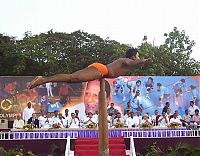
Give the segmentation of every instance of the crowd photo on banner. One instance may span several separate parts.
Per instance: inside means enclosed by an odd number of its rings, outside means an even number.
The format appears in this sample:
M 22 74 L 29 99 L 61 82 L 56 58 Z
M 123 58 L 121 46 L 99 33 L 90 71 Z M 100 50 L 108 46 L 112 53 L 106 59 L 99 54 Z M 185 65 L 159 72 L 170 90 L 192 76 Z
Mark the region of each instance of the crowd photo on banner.
M 119 76 L 118 78 L 106 79 L 105 84 L 106 98 L 108 118 L 108 128 L 142 128 L 147 127 L 151 128 L 156 127 L 179 127 L 196 128 L 200 126 L 200 117 L 199 112 L 200 102 L 199 98 L 200 76 Z M 88 128 L 98 128 L 98 117 L 99 111 L 98 107 L 100 86 L 99 80 L 80 83 L 54 83 L 50 82 L 32 89 L 27 89 L 28 86 L 33 78 L 32 76 L 20 76 L 16 77 L 8 76 L 2 76 L 0 79 L 0 119 L 4 119 L 8 120 L 10 128 L 17 129 L 27 128 L 27 124 L 33 128 Z

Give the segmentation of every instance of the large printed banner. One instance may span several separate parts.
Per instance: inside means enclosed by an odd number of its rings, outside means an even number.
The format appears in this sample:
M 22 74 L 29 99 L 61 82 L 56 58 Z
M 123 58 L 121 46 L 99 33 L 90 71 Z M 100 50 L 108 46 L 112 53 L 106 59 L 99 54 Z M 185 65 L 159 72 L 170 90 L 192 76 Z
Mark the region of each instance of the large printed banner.
M 80 116 L 84 116 L 85 112 L 90 112 L 95 113 L 98 109 L 98 103 L 99 81 L 93 81 L 86 83 L 75 83 L 71 84 L 65 83 L 47 83 L 30 90 L 27 89 L 27 86 L 34 77 L 14 77 L 2 76 L 0 79 L 0 119 L 5 119 L 13 120 L 17 113 L 22 113 L 28 102 L 31 102 L 36 113 L 47 112 L 53 112 L 57 110 L 63 113 L 65 109 L 69 109 L 70 113 L 79 110 Z M 197 106 L 200 106 L 199 98 L 200 76 L 124 76 L 113 79 L 106 79 L 106 84 L 107 102 L 109 105 L 112 101 L 115 105 L 114 107 L 123 113 L 126 107 L 128 102 L 130 102 L 133 112 L 137 112 L 139 109 L 143 113 L 149 112 L 152 115 L 156 109 L 161 113 L 166 102 L 170 102 L 171 113 L 178 109 L 179 114 L 183 115 L 185 110 L 189 108 L 189 101 L 193 100 Z

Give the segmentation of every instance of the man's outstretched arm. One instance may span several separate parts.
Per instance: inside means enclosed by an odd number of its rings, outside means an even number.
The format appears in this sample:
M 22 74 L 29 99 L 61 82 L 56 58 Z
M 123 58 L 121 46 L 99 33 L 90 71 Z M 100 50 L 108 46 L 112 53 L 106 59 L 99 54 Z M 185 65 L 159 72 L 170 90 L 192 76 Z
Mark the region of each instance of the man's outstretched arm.
M 135 67 L 143 65 L 149 65 L 153 63 L 152 59 L 150 58 L 146 59 L 135 59 L 131 61 L 129 65 L 130 65 L 130 69 L 132 67 Z

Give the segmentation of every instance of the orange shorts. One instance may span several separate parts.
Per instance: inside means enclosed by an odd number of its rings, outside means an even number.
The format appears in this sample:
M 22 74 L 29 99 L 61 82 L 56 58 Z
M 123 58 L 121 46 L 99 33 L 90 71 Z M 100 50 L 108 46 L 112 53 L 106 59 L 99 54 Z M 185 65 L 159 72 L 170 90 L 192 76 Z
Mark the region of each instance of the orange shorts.
M 108 70 L 106 66 L 100 63 L 94 63 L 88 66 L 89 67 L 94 67 L 99 70 L 99 71 L 102 75 L 103 76 L 108 74 Z

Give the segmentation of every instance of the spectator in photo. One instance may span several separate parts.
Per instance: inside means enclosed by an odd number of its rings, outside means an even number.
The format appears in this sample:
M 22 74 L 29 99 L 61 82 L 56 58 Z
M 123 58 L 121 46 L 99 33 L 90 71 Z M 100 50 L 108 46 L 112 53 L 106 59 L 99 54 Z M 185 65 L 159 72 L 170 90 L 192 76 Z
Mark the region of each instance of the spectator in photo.
M 143 108 L 144 109 L 142 104 L 141 101 L 140 91 L 138 90 L 134 93 L 136 94 L 133 94 L 133 96 L 130 100 L 131 106 L 132 104 L 133 109 L 138 110 L 140 110 L 142 113 Z
M 93 125 L 97 125 L 98 122 L 91 112 L 88 112 L 88 114 L 86 118 L 84 119 L 84 123 L 85 127 L 89 127 L 87 126 L 91 124 Z
M 52 82 L 48 82 L 45 84 L 46 86 L 48 98 L 49 96 L 53 97 L 52 88 L 52 84 L 53 86 Z
M 68 128 L 69 127 L 70 119 L 69 113 L 69 109 L 65 109 L 65 113 L 63 121 L 63 127 Z
M 148 78 L 145 83 L 145 86 L 147 90 L 146 91 L 146 96 L 149 100 L 150 99 L 149 94 L 149 93 L 153 91 L 154 87 L 154 81 L 152 77 L 148 77 Z
M 131 81 L 127 82 L 127 86 L 129 89 L 131 94 L 134 94 L 137 90 L 141 91 L 142 87 L 141 82 L 142 81 L 138 80 L 135 82 L 136 81 Z
M 69 109 L 65 109 L 65 113 L 64 117 L 69 117 Z
M 44 119 L 44 126 L 40 128 L 51 128 L 53 124 L 53 119 L 52 121 L 51 113 L 49 112 L 47 112 L 46 117 Z
M 148 114 L 144 114 L 143 118 L 141 122 L 141 124 L 146 123 L 146 122 L 151 123 L 151 119 L 150 121 Z
M 111 123 L 113 126 L 113 124 L 116 114 L 120 111 L 118 110 L 115 108 L 114 109 L 115 104 L 113 102 L 109 104 L 111 105 L 110 106 L 107 110 L 108 116 L 110 116 Z
M 190 85 L 190 87 L 188 91 L 189 92 L 193 93 L 192 94 L 192 101 L 194 101 L 194 103 L 197 103 L 198 90 L 196 86 L 192 85 Z
M 100 83 L 100 81 L 98 80 L 93 80 L 95 81 L 91 81 L 87 82 L 84 93 L 83 97 L 84 103 L 83 102 L 84 106 L 84 111 L 85 109 L 84 113 L 92 112 L 91 113 L 93 114 L 100 109 L 98 107 L 99 99 Z M 110 102 L 111 98 L 111 90 L 109 82 L 106 80 L 105 79 L 105 84 L 106 98 L 107 104 Z M 78 107 L 79 106 L 75 107 L 78 108 Z M 83 116 L 82 114 L 81 116 Z
M 64 119 L 65 119 L 62 115 L 62 113 L 58 113 L 59 122 L 56 124 L 59 124 L 60 128 L 64 128 Z
M 133 92 L 140 91 L 141 91 L 142 87 L 141 82 L 140 80 L 137 80 L 135 85 L 133 89 Z
M 39 128 L 39 119 L 38 121 L 37 116 L 34 112 L 32 115 L 33 116 L 28 119 L 28 124 L 30 124 L 35 128 Z
M 115 114 L 117 115 L 116 116 L 113 123 L 113 126 L 116 127 L 119 125 L 124 125 L 125 121 L 124 120 L 121 116 L 121 113 L 119 112 Z
M 182 120 L 183 126 L 187 126 L 190 125 L 191 117 L 187 108 L 185 111 L 185 113 L 182 118 Z
M 107 116 L 108 124 L 108 128 L 111 128 L 113 125 L 113 121 L 111 117 L 112 116 Z M 99 121 L 99 120 L 98 119 L 98 121 Z
M 52 98 L 49 102 L 48 105 L 48 112 L 53 112 L 61 110 L 62 107 L 63 109 L 63 106 L 60 102 L 60 101 L 56 99 L 56 100 Z
M 158 123 L 158 120 L 157 122 L 159 115 L 160 117 L 158 110 L 155 110 L 154 113 L 151 118 L 152 123 L 155 127 Z
M 175 114 L 176 113 L 178 118 L 181 120 L 182 120 L 182 118 L 178 111 L 179 110 L 175 110 Z
M 163 113 L 162 111 L 162 117 L 161 115 L 158 119 L 158 125 L 161 127 L 167 127 L 167 126 L 169 123 L 169 119 L 164 111 Z
M 171 117 L 170 122 L 171 126 L 172 124 L 177 126 L 181 126 L 181 122 L 179 118 L 178 119 L 178 114 L 176 113 L 174 113 L 172 119 Z
M 47 98 L 44 94 L 43 96 L 39 96 L 38 99 L 38 104 L 41 105 L 44 103 L 47 105 L 49 101 L 48 96 Z
M 173 114 L 171 112 L 171 108 L 169 108 L 171 107 L 167 108 L 167 110 L 166 114 L 169 119 L 170 120 L 173 116 Z
M 186 91 L 185 84 L 185 79 L 181 79 L 178 83 L 177 81 L 173 86 L 173 89 L 175 94 L 175 98 L 174 101 L 177 106 L 178 104 L 178 99 L 180 95 L 182 96 L 184 91 Z
M 5 92 L 12 96 L 18 92 L 17 87 L 18 89 L 17 85 L 18 87 L 18 83 L 15 81 L 13 82 L 11 82 L 5 85 L 4 90 Z
M 152 77 L 148 77 L 148 78 L 145 83 L 145 87 L 148 89 L 154 90 L 153 89 L 154 85 L 154 81 Z
M 188 109 L 189 113 L 191 116 L 191 117 L 195 114 L 195 110 L 198 109 L 199 111 L 198 105 L 197 107 L 194 103 L 194 101 L 190 101 L 190 105 Z
M 79 128 L 79 120 L 76 118 L 75 113 L 71 113 L 70 124 L 69 123 L 69 128 Z
M 79 110 L 75 110 L 75 117 L 79 120 L 80 120 L 79 115 Z
M 166 102 L 164 107 L 162 111 L 163 112 L 167 113 L 167 109 L 170 108 L 170 103 L 168 102 Z
M 110 103 L 110 106 L 107 110 L 109 116 L 115 116 L 117 112 L 118 113 L 119 112 L 115 107 L 114 109 L 115 104 L 113 103 L 114 102 Z
M 45 117 L 46 113 L 43 111 L 42 111 L 40 116 L 38 117 L 39 123 L 39 128 L 45 127 L 44 126 L 45 121 Z
M 133 112 L 133 108 L 130 101 L 128 101 L 127 104 L 126 108 L 124 109 L 124 113 L 128 112 L 126 111 Z
M 129 127 L 128 128 L 138 127 L 139 123 L 139 117 L 138 119 L 135 115 L 134 117 L 134 113 L 132 112 L 130 112 L 130 114 L 128 118 L 127 118 L 125 122 L 127 123 L 125 124 Z
M 50 113 L 50 117 L 53 118 L 54 116 L 54 112 L 48 112 Z
M 200 120 L 199 109 L 197 109 L 196 108 L 195 113 L 192 118 L 191 120 L 194 124 L 195 129 L 196 128 L 200 126 Z
M 128 110 L 124 113 L 123 119 L 124 117 L 125 122 L 129 116 L 130 118 L 130 115 L 132 111 Z
M 139 126 L 141 124 L 142 120 L 142 112 L 139 110 L 138 109 L 136 116 L 137 117 L 139 121 Z
M 53 115 L 52 120 L 53 124 L 56 124 L 60 122 L 59 115 L 58 116 L 59 112 L 58 111 L 54 111 L 54 117 Z
M 70 93 L 71 91 L 74 92 L 72 87 L 68 84 L 67 83 L 63 83 L 59 90 L 60 101 L 64 106 L 68 101 L 70 103 L 71 102 Z
M 22 129 L 24 125 L 24 121 L 21 117 L 21 114 L 17 114 L 17 116 L 15 120 L 14 119 L 13 128 L 16 129 Z
M 46 115 L 48 108 L 49 100 L 47 96 L 43 95 L 45 96 L 39 96 L 38 99 L 38 103 L 40 106 L 40 111 L 45 113 Z
M 124 78 L 120 76 L 121 77 L 119 77 L 115 80 L 113 85 L 114 87 L 114 94 L 115 96 L 116 94 L 117 96 L 119 89 L 122 95 L 123 99 L 123 101 L 127 100 L 125 98 L 125 92 L 124 94 L 125 89 L 125 85 L 127 80 Z
M 29 121 L 27 120 L 31 118 L 33 113 L 35 113 L 34 107 L 33 109 L 32 106 L 31 102 L 29 102 L 28 101 L 27 106 L 23 111 L 23 116 L 22 117 L 25 122 L 25 124 Z
M 57 111 L 56 112 L 55 110 L 54 115 L 52 118 L 52 127 L 55 128 L 63 128 L 63 118 L 62 113 L 61 113 Z
M 149 112 L 144 113 L 147 114 L 150 121 L 152 121 L 151 117 L 149 113 Z
M 99 118 L 99 111 L 98 110 L 94 112 L 96 113 L 93 115 L 96 119 L 98 122 Z
M 159 102 L 161 107 L 163 107 L 163 101 L 169 102 L 170 100 L 170 94 L 168 88 L 164 86 L 160 83 L 157 83 L 157 91 L 159 94 Z

